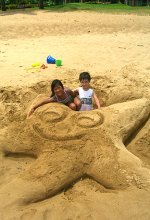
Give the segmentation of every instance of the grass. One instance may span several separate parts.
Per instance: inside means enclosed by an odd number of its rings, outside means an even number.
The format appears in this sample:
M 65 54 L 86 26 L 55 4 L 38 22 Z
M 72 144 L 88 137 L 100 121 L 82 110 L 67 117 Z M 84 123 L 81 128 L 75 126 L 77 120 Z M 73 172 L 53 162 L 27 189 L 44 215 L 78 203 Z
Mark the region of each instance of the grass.
M 71 3 L 64 5 L 50 6 L 45 8 L 45 10 L 61 12 L 72 11 L 83 10 L 90 11 L 94 11 L 104 13 L 123 13 L 128 14 L 130 13 L 144 15 L 150 15 L 150 7 L 147 6 L 135 7 L 130 6 L 122 4 L 97 4 L 79 3 Z
M 122 4 L 98 4 L 80 3 L 69 3 L 65 5 L 48 6 L 43 9 L 44 11 L 57 12 L 61 12 L 78 11 L 82 11 L 80 10 L 89 11 L 94 11 L 102 13 L 121 14 L 129 14 L 146 15 L 150 15 L 150 7 L 146 6 L 141 6 L 135 7 Z M 28 9 L 23 9 L 7 10 L 7 12 L 20 12 L 22 11 L 27 12 L 31 12 L 35 10 L 39 10 L 38 6 L 34 8 Z

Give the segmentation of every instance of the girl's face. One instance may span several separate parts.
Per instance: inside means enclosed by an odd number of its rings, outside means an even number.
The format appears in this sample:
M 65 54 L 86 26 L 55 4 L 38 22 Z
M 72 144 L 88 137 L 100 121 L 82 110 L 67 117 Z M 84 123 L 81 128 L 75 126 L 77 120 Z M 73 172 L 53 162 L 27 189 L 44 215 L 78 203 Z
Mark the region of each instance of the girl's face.
M 88 79 L 84 79 L 80 81 L 81 85 L 84 90 L 88 90 L 90 86 L 90 81 Z
M 59 96 L 63 96 L 62 95 L 64 91 L 64 89 L 62 88 L 63 87 L 59 85 L 54 87 L 54 91 L 55 95 Z

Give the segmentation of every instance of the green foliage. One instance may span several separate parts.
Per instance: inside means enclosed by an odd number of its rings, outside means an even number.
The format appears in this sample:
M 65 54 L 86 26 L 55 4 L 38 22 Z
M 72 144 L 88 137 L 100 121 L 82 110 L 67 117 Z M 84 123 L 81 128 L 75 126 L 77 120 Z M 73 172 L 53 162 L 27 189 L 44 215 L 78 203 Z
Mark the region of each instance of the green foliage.
M 95 11 L 109 13 L 127 13 L 144 14 L 150 14 L 150 7 L 134 7 L 123 4 L 107 4 L 101 3 L 97 4 L 83 3 L 68 3 L 70 4 L 62 5 L 58 5 L 47 7 L 46 6 L 45 10 L 54 11 L 63 11 L 61 12 L 69 11 L 82 10 Z
M 144 6 L 142 6 L 134 7 L 123 4 L 111 4 L 107 2 L 107 5 L 105 2 L 105 4 L 101 2 L 97 3 L 96 1 L 96 4 L 91 1 L 91 3 L 74 3 L 62 4 L 56 5 L 54 4 L 55 0 L 45 0 L 44 3 L 44 10 L 51 11 L 61 12 L 72 11 L 81 10 L 92 11 L 96 11 L 102 13 L 121 13 L 125 14 L 132 13 L 141 15 L 145 14 L 150 15 L 150 7 Z M 38 2 L 40 1 L 34 0 L 5 0 L 7 4 L 7 8 L 11 9 L 22 8 L 18 6 L 20 6 L 20 3 L 24 3 L 25 8 L 34 8 L 38 9 Z M 63 0 L 59 0 L 61 1 Z M 17 4 L 17 8 L 16 6 Z
M 29 8 L 33 8 L 33 7 L 37 6 L 38 2 L 38 0 L 5 0 L 6 9 L 18 9 Z M 0 3 L 1 5 L 1 1 L 3 0 L 0 0 Z
M 46 7 L 55 5 L 53 0 L 47 0 L 49 1 L 44 1 L 44 6 Z
M 10 4 L 5 7 L 8 9 L 17 9 L 18 7 L 18 5 L 16 4 Z
M 143 11 L 141 10 L 146 11 L 150 13 L 150 8 L 148 7 L 132 7 L 127 5 L 121 4 L 105 4 L 101 2 L 100 4 L 82 3 L 71 3 L 64 5 L 58 5 L 47 7 L 46 10 L 57 11 L 64 11 L 81 10 L 90 10 L 104 12 L 128 12 L 126 13 L 134 12 Z
M 33 8 L 37 5 L 34 4 L 25 4 L 25 8 Z

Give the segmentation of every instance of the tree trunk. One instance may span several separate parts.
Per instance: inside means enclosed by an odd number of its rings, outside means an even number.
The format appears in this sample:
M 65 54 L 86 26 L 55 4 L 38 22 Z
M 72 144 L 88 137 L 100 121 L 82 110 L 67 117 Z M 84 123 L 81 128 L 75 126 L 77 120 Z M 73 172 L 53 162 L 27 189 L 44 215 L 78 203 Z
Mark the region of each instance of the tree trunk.
M 6 9 L 5 0 L 2 0 L 1 3 L 1 5 L 2 11 L 6 11 Z
M 43 0 L 39 0 L 39 9 L 44 9 L 44 5 Z

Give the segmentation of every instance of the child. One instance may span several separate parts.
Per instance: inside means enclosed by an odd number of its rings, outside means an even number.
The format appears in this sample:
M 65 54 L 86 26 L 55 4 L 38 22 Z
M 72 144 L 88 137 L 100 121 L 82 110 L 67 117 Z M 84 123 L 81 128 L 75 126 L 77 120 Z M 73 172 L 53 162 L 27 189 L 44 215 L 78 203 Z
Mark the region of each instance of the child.
M 73 110 L 80 110 L 81 106 L 81 102 L 79 98 L 75 96 L 73 91 L 67 88 L 64 88 L 64 87 L 61 81 L 57 79 L 55 79 L 54 81 L 53 79 L 51 86 L 51 90 L 52 92 L 51 97 L 49 97 L 38 103 L 34 105 L 28 113 L 28 117 L 39 107 L 45 104 L 53 102 L 56 102 L 64 104 Z
M 81 87 L 77 88 L 74 92 L 76 96 L 77 94 L 81 100 L 82 104 L 81 109 L 80 107 L 80 111 L 86 111 L 91 110 L 93 109 L 93 105 L 92 98 L 94 98 L 95 103 L 99 109 L 100 107 L 100 103 L 97 96 L 94 91 L 94 90 L 90 88 L 90 83 L 91 77 L 89 73 L 87 72 L 82 72 L 81 74 L 80 72 L 79 78 L 80 84 L 81 82 Z

